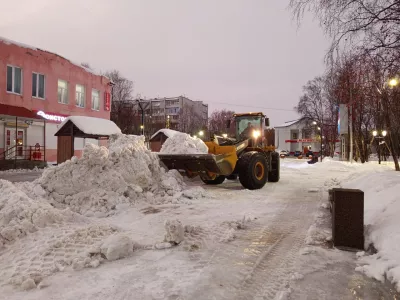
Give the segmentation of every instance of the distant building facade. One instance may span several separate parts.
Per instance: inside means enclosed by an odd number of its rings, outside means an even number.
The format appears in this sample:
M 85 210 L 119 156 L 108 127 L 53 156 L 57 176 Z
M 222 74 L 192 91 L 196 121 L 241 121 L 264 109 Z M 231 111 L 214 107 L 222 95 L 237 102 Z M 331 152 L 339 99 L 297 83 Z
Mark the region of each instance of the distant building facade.
M 153 133 L 162 128 L 168 127 L 175 130 L 185 131 L 185 125 L 191 122 L 197 122 L 204 126 L 206 126 L 208 122 L 208 104 L 203 103 L 203 101 L 195 101 L 183 96 L 167 98 L 157 98 L 145 100 L 141 100 L 146 104 L 145 115 L 151 118 Z
M 275 147 L 280 150 L 285 150 L 289 152 L 293 155 L 297 151 L 303 152 L 306 147 L 315 153 L 319 153 L 321 148 L 321 141 L 315 133 L 315 129 L 310 126 L 310 121 L 306 119 L 301 119 L 287 122 L 279 126 L 274 126 L 275 132 Z
M 324 151 L 323 155 L 325 156 L 331 153 L 340 154 L 340 144 L 337 138 L 337 133 L 335 130 L 336 125 L 330 125 L 328 124 L 320 125 L 306 118 L 302 118 L 297 120 L 287 122 L 279 126 L 275 126 L 275 147 L 280 150 L 286 150 L 292 155 L 297 151 L 304 153 L 309 150 L 316 154 L 321 153 L 321 146 Z M 321 136 L 322 138 L 322 144 L 321 141 Z

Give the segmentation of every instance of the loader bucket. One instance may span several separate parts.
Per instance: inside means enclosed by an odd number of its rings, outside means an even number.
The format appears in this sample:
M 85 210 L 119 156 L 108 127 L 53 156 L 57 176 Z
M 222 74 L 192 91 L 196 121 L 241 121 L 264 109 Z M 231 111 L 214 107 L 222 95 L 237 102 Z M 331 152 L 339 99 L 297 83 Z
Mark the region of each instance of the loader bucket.
M 209 152 L 214 152 L 207 154 L 166 154 L 158 153 L 158 156 L 164 165 L 169 169 L 173 169 L 185 171 L 188 174 L 197 175 L 200 173 L 223 175 L 230 175 L 234 170 L 237 161 L 236 148 L 233 146 L 228 146 L 210 145 L 206 143 L 209 148 Z

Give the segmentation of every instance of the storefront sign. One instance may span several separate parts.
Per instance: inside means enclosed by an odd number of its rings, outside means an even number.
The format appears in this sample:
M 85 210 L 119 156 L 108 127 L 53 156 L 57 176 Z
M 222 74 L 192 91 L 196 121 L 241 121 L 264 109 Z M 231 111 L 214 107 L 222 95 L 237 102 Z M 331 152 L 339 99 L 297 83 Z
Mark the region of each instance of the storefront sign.
M 104 102 L 104 107 L 105 111 L 110 111 L 111 103 L 111 97 L 110 93 L 106 92 L 105 91 Z
M 46 119 L 51 121 L 62 122 L 66 119 L 66 117 L 57 115 L 49 114 L 46 113 L 42 111 L 38 111 L 37 114 L 38 115 Z
M 318 140 L 308 139 L 295 139 L 293 140 L 285 140 L 286 143 L 312 143 L 319 142 Z

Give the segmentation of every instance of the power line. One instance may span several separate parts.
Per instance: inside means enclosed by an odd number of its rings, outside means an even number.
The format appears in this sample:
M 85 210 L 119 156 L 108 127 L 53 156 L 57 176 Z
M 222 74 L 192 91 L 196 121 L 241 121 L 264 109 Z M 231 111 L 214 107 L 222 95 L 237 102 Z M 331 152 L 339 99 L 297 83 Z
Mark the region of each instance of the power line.
M 220 104 L 235 106 L 251 108 L 256 108 L 268 110 L 288 111 L 290 111 L 294 112 L 294 109 L 293 109 L 275 108 L 259 106 L 246 105 L 221 102 L 208 101 L 205 103 Z

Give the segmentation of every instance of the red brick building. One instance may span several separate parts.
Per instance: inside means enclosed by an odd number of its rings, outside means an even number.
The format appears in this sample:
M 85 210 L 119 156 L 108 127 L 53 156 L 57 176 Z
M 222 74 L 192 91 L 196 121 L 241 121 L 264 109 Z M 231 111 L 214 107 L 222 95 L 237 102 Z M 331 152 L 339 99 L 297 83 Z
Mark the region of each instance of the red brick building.
M 47 161 L 52 162 L 57 160 L 57 140 L 54 134 L 65 117 L 76 115 L 110 119 L 111 101 L 110 97 L 112 84 L 109 79 L 54 53 L 5 39 L 0 37 L 0 159 L 22 158 L 27 159 L 32 159 L 32 147 L 42 148 L 41 155 Z M 80 155 L 85 143 L 98 143 L 94 140 L 77 140 L 75 142 L 76 155 Z

